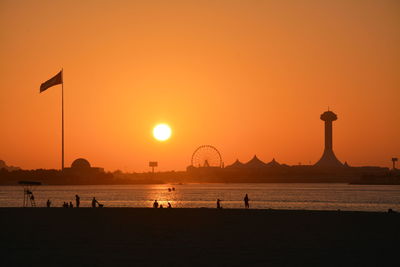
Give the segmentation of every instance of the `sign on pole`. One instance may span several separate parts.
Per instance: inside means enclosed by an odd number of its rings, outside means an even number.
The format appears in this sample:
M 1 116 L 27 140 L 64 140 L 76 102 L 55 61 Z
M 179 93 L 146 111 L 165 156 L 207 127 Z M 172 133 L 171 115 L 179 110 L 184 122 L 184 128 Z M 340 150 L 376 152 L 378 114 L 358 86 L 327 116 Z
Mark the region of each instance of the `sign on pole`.
M 158 162 L 154 161 L 150 161 L 149 163 L 149 167 L 153 168 L 152 169 L 153 174 L 154 172 L 154 168 L 157 167 L 158 167 Z

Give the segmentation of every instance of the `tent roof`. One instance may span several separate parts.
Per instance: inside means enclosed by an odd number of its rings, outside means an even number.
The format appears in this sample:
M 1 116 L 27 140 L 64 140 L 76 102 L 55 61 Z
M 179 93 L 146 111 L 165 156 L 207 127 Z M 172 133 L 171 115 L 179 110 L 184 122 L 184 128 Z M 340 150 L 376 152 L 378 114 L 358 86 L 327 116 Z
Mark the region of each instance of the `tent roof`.
M 247 167 L 254 167 L 252 168 L 257 167 L 255 168 L 260 167 L 265 167 L 268 165 L 262 161 L 255 155 L 254 156 L 250 161 L 249 161 L 245 164 L 243 164 Z
M 282 165 L 276 161 L 274 157 L 268 164 L 267 162 L 267 166 L 270 167 L 279 167 Z
M 237 159 L 236 160 L 233 164 L 226 166 L 226 168 L 236 168 L 244 166 L 244 164 Z

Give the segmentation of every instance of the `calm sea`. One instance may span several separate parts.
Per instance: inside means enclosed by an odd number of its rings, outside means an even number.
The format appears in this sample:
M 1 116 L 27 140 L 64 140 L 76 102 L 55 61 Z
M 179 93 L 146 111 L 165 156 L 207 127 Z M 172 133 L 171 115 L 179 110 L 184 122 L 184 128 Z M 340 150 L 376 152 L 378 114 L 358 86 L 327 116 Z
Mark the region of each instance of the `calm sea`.
M 199 208 L 203 207 L 212 208 L 216 207 L 216 198 L 221 199 L 223 208 L 243 208 L 243 198 L 246 193 L 249 195 L 251 208 L 260 209 L 291 209 L 326 210 L 382 211 L 386 211 L 390 208 L 400 211 L 400 185 L 391 186 L 334 184 L 190 184 L 178 185 L 166 184 L 164 185 L 102 185 L 80 186 L 38 186 L 33 189 L 37 206 L 44 207 L 48 198 L 53 202 L 52 206 L 60 207 L 64 201 L 71 201 L 75 204 L 75 195 L 78 194 L 81 198 L 81 207 L 89 207 L 93 196 L 106 207 L 151 207 L 155 199 L 166 208 L 168 200 L 175 208 Z M 23 200 L 23 190 L 21 186 L 0 186 L 0 207 L 21 207 Z M 176 191 L 167 191 L 174 186 Z

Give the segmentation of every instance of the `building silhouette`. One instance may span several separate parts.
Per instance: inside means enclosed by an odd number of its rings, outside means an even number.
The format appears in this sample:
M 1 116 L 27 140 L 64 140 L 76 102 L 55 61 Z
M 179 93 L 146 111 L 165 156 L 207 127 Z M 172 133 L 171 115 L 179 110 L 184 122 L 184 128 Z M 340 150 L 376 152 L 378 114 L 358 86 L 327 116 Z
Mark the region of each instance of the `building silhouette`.
M 337 121 L 337 115 L 331 111 L 325 111 L 319 118 L 325 122 L 325 148 L 323 154 L 321 158 L 314 166 L 320 168 L 341 168 L 345 166 L 336 158 L 336 157 L 333 151 L 333 121 Z
M 69 173 L 84 175 L 88 175 L 93 174 L 105 172 L 103 168 L 96 167 L 92 167 L 88 160 L 87 160 L 83 158 L 79 158 L 75 160 L 72 163 L 70 168 L 64 168 L 64 172 Z
M 325 145 L 323 154 L 319 161 L 312 165 L 289 165 L 277 162 L 274 157 L 270 162 L 264 162 L 255 155 L 248 162 L 240 162 L 238 158 L 234 163 L 223 168 L 200 167 L 190 166 L 187 169 L 187 174 L 196 181 L 213 182 L 217 181 L 222 182 L 350 182 L 367 175 L 378 176 L 380 177 L 388 172 L 388 168 L 372 166 L 349 166 L 348 162 L 343 163 L 337 159 L 333 150 L 333 122 L 337 120 L 337 115 L 333 112 L 329 110 L 321 114 L 320 118 L 324 123 L 324 129 Z
M 135 184 L 158 183 L 213 182 L 224 183 L 259 183 L 270 182 L 274 183 L 321 182 L 347 182 L 366 184 L 400 184 L 400 178 L 398 168 L 389 172 L 388 168 L 373 166 L 351 166 L 346 161 L 343 165 L 336 157 L 333 150 L 333 122 L 337 120 L 336 114 L 328 110 L 319 117 L 325 122 L 325 146 L 323 154 L 319 161 L 313 165 L 289 165 L 278 162 L 273 158 L 270 162 L 265 162 L 255 155 L 247 161 L 242 162 L 238 159 L 230 165 L 224 166 L 221 154 L 215 147 L 208 145 L 199 146 L 192 155 L 191 165 L 187 167 L 186 172 L 175 172 L 141 173 L 105 172 L 103 168 L 92 167 L 88 160 L 79 158 L 72 162 L 71 167 L 61 171 L 53 169 L 48 170 L 42 169 L 32 170 L 10 169 L 4 161 L 0 160 L 0 184 L 14 184 L 20 180 L 37 181 L 47 184 Z M 397 158 L 392 158 L 395 163 Z
M 232 164 L 225 167 L 225 168 L 230 169 L 228 168 L 234 169 L 238 169 L 243 167 L 244 165 L 243 163 L 238 160 L 240 159 L 236 159 L 236 161 Z
M 8 166 L 4 160 L 0 160 L 0 170 L 3 169 L 8 170 L 6 171 L 11 171 L 18 170 L 21 168 L 13 166 Z
M 63 176 L 68 179 L 77 183 L 81 183 L 85 184 L 86 183 L 91 184 L 96 182 L 99 180 L 106 180 L 111 178 L 111 176 L 105 173 L 103 168 L 96 167 L 92 167 L 88 160 L 83 158 L 79 158 L 73 161 L 70 168 L 64 168 L 63 172 Z
M 246 163 L 243 163 L 238 160 L 238 159 L 232 164 L 225 167 L 225 168 L 230 169 L 251 169 L 276 168 L 280 168 L 282 165 L 275 160 L 275 158 L 273 158 L 270 162 L 266 163 L 261 160 L 255 155 L 254 154 L 253 158 Z

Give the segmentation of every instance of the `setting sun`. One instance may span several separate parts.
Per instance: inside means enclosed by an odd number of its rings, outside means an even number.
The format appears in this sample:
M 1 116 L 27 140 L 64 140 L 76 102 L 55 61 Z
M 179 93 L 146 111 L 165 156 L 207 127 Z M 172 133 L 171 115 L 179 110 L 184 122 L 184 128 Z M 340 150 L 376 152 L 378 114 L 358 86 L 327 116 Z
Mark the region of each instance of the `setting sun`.
M 158 140 L 159 141 L 164 141 L 169 139 L 171 135 L 171 129 L 169 125 L 165 124 L 159 124 L 155 126 L 153 130 L 153 134 L 154 138 Z
M 175 266 L 294 266 L 392 266 L 398 260 L 400 232 L 400 0 L 221 0 L 215 1 L 183 0 L 88 0 L 84 1 L 58 0 L 0 0 L 0 143 L 0 246 L 2 266 L 54 266 L 56 261 L 68 266 L 74 265 L 108 267 L 118 261 L 118 265 Z

